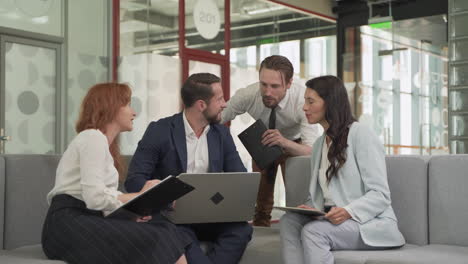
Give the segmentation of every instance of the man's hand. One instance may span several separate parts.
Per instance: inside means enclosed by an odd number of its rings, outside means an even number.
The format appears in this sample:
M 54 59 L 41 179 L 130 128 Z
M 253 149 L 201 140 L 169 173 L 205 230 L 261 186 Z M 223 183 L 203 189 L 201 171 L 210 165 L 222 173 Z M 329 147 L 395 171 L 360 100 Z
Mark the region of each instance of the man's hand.
M 152 216 L 142 216 L 144 217 L 140 217 L 136 219 L 136 222 L 147 222 L 151 220 L 152 218 Z
M 285 148 L 287 143 L 288 139 L 284 138 L 278 129 L 267 129 L 262 136 L 262 144 L 264 145 L 273 146 L 277 145 L 281 147 L 281 148 Z
M 346 209 L 339 207 L 332 207 L 330 211 L 325 215 L 325 218 L 329 220 L 332 224 L 338 225 L 351 218 L 351 216 L 346 210 Z

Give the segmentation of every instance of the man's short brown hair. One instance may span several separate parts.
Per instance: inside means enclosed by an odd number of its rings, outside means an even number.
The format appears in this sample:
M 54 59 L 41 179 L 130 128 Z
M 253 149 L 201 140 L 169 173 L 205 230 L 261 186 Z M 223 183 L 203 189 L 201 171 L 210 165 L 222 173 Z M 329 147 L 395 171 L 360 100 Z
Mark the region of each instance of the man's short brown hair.
M 277 71 L 280 71 L 284 77 L 286 83 L 290 82 L 293 76 L 294 70 L 292 63 L 286 57 L 279 55 L 273 55 L 266 58 L 261 62 L 260 67 L 260 71 L 264 68 Z
M 214 83 L 218 83 L 222 80 L 215 75 L 210 73 L 198 73 L 190 75 L 183 85 L 181 91 L 181 96 L 185 107 L 191 107 L 198 100 L 203 100 L 208 104 L 210 99 L 214 96 L 213 90 L 211 86 Z

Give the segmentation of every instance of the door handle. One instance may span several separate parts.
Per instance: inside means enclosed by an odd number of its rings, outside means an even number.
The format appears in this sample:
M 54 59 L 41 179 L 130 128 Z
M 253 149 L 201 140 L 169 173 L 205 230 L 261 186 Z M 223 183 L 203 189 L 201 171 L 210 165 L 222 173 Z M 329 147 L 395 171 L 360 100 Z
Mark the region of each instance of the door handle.
M 11 140 L 11 137 L 9 136 L 5 136 L 4 134 L 4 130 L 2 127 L 0 130 L 0 154 L 3 154 L 4 153 L 5 143 L 3 142 Z
M 4 128 L 0 129 L 0 141 L 7 141 L 11 140 L 11 137 L 9 136 L 4 135 L 4 129 L 2 129 Z

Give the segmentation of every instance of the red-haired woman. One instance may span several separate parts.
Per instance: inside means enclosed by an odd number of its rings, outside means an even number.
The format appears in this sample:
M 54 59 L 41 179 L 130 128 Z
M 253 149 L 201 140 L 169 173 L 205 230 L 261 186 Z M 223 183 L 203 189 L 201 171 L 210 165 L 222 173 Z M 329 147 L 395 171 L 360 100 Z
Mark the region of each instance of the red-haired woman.
M 176 227 L 162 218 L 143 217 L 136 221 L 111 219 L 104 218 L 105 214 L 121 205 L 139 193 L 123 194 L 117 190 L 119 179 L 123 167 L 121 162 L 118 141 L 118 135 L 122 132 L 132 130 L 135 113 L 130 106 L 131 91 L 128 85 L 116 83 L 101 83 L 90 88 L 81 105 L 81 112 L 76 127 L 78 134 L 72 141 L 63 155 L 57 168 L 55 185 L 47 197 L 50 207 L 43 227 L 42 244 L 45 254 L 51 259 L 62 260 L 68 263 L 107 263 L 111 264 L 126 263 L 187 263 L 184 253 L 186 247 L 190 243 L 183 235 L 179 234 Z M 159 182 L 155 180 L 146 182 L 142 192 Z

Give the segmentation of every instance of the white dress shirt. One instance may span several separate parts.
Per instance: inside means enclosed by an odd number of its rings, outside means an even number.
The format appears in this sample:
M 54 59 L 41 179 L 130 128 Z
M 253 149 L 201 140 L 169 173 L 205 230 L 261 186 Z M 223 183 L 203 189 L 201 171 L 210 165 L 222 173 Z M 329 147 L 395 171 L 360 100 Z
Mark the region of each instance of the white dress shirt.
M 328 185 L 329 184 L 327 180 L 326 172 L 330 164 L 328 158 L 329 146 L 328 146 L 325 141 L 322 148 L 322 153 L 319 171 L 319 176 L 318 178 L 320 187 L 321 187 L 324 199 L 324 205 L 327 206 L 334 206 L 335 204 L 332 198 L 329 190 Z
M 207 134 L 211 126 L 207 125 L 199 138 L 196 135 L 189 123 L 186 117 L 186 113 L 184 111 L 183 118 L 186 138 L 187 152 L 187 173 L 204 173 L 208 172 L 209 164 L 209 159 L 207 138 Z
M 305 87 L 293 83 L 286 93 L 285 97 L 281 100 L 276 108 L 276 127 L 285 138 L 292 140 L 301 139 L 303 144 L 312 146 L 315 141 L 323 132 L 321 126 L 309 124 L 303 111 Z M 222 123 L 233 120 L 236 116 L 247 112 L 256 120 L 261 119 L 268 128 L 268 126 L 271 109 L 266 107 L 263 103 L 258 82 L 243 88 L 239 89 L 227 103 L 227 107 L 222 111 Z
M 109 150 L 109 146 L 107 138 L 101 131 L 93 129 L 89 129 L 81 132 L 74 138 L 63 155 L 59 163 L 56 173 L 55 186 L 47 196 L 48 203 L 50 204 L 53 197 L 59 194 L 67 194 L 75 198 L 85 202 L 88 209 L 105 211 L 105 213 L 113 210 L 122 204 L 116 197 L 122 193 L 117 190 L 119 180 L 119 176 L 114 164 L 113 158 Z

